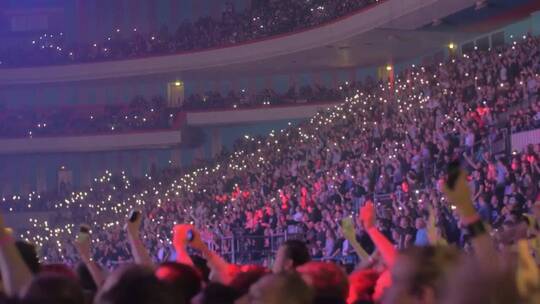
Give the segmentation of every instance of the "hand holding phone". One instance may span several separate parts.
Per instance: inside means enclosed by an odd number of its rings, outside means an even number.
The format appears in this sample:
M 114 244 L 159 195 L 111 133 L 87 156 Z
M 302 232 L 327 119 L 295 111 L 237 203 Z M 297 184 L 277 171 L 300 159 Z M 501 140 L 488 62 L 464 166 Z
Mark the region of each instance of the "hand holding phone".
M 136 210 L 132 210 L 130 213 L 128 218 L 129 222 L 133 223 L 136 222 L 140 215 L 140 211 Z
M 192 225 L 186 224 L 178 224 L 174 226 L 173 233 L 173 243 L 176 248 L 184 248 L 189 245 L 191 247 L 198 250 L 204 250 L 206 246 L 202 240 L 198 231 Z
M 192 229 L 189 229 L 186 233 L 186 238 L 188 242 L 192 242 L 194 239 L 194 233 Z
M 77 250 L 83 261 L 88 261 L 90 260 L 91 252 L 91 244 L 90 227 L 87 225 L 82 224 L 79 228 L 79 232 L 77 238 L 74 243 L 74 245 Z
M 124 226 L 124 228 L 127 232 L 129 234 L 133 234 L 138 233 L 142 220 L 142 215 L 141 211 L 137 210 L 132 210 L 128 216 L 127 220 Z
M 187 244 L 193 240 L 193 228 L 191 225 L 183 224 L 178 224 L 174 226 L 173 231 L 173 244 L 177 251 L 180 249 L 184 250 L 186 248 Z M 191 240 L 189 240 L 189 237 L 191 237 Z
M 88 225 L 82 224 L 79 228 L 79 233 L 77 239 L 83 241 L 85 241 L 90 238 L 90 228 Z

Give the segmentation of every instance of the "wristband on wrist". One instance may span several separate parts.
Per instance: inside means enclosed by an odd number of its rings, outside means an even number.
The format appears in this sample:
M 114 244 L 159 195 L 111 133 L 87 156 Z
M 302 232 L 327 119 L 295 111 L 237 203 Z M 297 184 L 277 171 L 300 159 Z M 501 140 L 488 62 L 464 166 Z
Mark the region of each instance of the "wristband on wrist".
M 473 238 L 477 237 L 486 233 L 486 229 L 484 223 L 480 220 L 478 220 L 474 222 L 467 225 L 466 228 L 467 231 L 469 235 Z

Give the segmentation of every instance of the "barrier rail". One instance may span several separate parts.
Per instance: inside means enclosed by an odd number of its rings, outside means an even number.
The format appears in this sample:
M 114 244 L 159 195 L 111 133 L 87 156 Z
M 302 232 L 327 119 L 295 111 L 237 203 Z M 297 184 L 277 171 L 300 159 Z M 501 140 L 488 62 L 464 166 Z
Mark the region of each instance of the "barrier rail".
M 274 234 L 266 236 L 260 236 L 240 235 L 236 236 L 219 238 L 206 243 L 212 250 L 228 261 L 235 264 L 251 264 L 270 265 L 273 261 L 276 253 L 281 244 L 287 240 L 295 239 L 300 240 L 304 240 L 304 234 L 300 233 L 290 233 L 286 232 L 284 233 Z M 331 258 L 316 258 L 316 260 L 330 260 L 346 264 L 353 264 L 357 262 L 359 258 L 354 254 L 344 255 L 340 254 Z
M 230 263 L 240 265 L 255 264 L 270 267 L 274 261 L 275 255 L 280 245 L 285 241 L 291 239 L 298 239 L 303 240 L 303 234 L 280 233 L 267 236 L 242 236 L 224 237 L 214 240 L 206 242 L 208 247 Z M 360 261 L 356 254 L 352 253 L 345 255 L 341 253 L 331 258 L 323 257 L 312 257 L 316 261 L 330 261 L 351 267 Z M 133 259 L 115 261 L 109 260 L 102 266 L 110 270 L 116 269 L 124 264 L 132 263 Z M 159 263 L 171 260 L 172 256 L 168 255 L 159 260 L 154 261 Z M 55 261 L 48 261 L 53 262 L 66 263 L 62 260 Z M 151 252 L 151 256 L 155 256 L 155 252 Z M 256 247 L 260 245 L 266 245 L 261 247 Z

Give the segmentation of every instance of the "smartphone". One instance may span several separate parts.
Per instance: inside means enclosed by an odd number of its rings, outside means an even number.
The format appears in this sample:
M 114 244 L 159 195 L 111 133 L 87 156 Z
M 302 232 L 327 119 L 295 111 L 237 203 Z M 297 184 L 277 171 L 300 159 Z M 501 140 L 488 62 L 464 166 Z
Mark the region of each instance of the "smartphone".
M 193 241 L 194 237 L 194 235 L 193 230 L 189 229 L 186 234 L 187 234 L 186 236 L 188 241 L 191 242 Z
M 85 225 L 81 225 L 79 229 L 80 234 L 81 233 L 85 233 L 88 234 L 90 233 L 90 229 L 89 226 Z
M 138 219 L 140 215 L 140 211 L 136 210 L 132 210 L 129 215 L 129 221 L 133 223 L 134 222 Z
M 455 186 L 460 173 L 460 166 L 461 168 L 459 161 L 453 161 L 448 165 L 447 174 L 447 181 L 446 183 L 449 189 L 453 190 Z
M 79 228 L 78 240 L 83 241 L 85 241 L 90 238 L 90 227 L 86 225 L 82 224 Z

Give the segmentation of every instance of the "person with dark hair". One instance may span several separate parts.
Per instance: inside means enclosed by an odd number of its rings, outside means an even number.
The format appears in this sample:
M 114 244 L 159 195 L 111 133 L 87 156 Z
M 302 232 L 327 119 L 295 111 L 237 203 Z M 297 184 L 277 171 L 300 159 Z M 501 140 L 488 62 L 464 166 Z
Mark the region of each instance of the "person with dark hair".
M 343 270 L 334 263 L 320 262 L 315 262 L 313 261 L 296 268 L 308 285 L 314 289 L 315 293 L 315 299 L 313 303 L 320 304 L 331 304 L 346 303 L 349 293 L 349 282 L 347 276 Z
M 373 269 L 367 269 L 365 270 L 357 271 L 349 276 L 349 282 L 350 286 L 349 290 L 349 294 L 347 302 L 356 304 L 365 303 L 373 303 L 373 297 L 375 290 L 376 283 L 379 277 L 379 273 Z
M 198 270 L 189 265 L 173 262 L 167 262 L 162 264 L 156 269 L 155 274 L 158 279 L 163 282 L 173 295 L 175 299 L 182 298 L 185 303 L 189 303 L 192 298 L 199 293 L 202 287 L 202 278 Z
M 233 304 L 240 297 L 240 293 L 235 289 L 231 287 L 218 283 L 210 283 L 197 295 L 192 299 L 191 304 L 213 304 L 217 303 L 224 304 Z
M 85 263 L 79 263 L 75 268 L 76 273 L 80 284 L 83 290 L 85 298 L 85 303 L 92 303 L 94 297 L 98 290 L 98 287 L 95 282 L 90 272 Z
M 304 264 L 310 261 L 311 259 L 308 248 L 304 242 L 297 240 L 287 240 L 278 248 L 272 270 L 274 273 L 278 273 L 286 271 L 291 271 Z
M 240 267 L 240 271 L 235 275 L 233 279 L 229 285 L 240 293 L 241 296 L 247 294 L 251 286 L 264 276 L 269 273 L 268 269 L 261 266 L 255 265 L 245 265 Z
M 185 303 L 184 298 L 174 298 L 167 288 L 165 283 L 161 281 L 154 275 L 154 271 L 149 268 L 141 266 L 128 266 L 119 269 L 108 277 L 97 296 L 94 302 L 96 304 L 153 304 L 157 303 L 164 304 L 180 304 Z
M 94 293 L 96 292 L 98 288 L 90 273 L 88 269 L 84 263 L 80 263 L 75 267 L 75 271 L 78 277 L 80 283 L 82 287 L 85 291 L 89 291 Z
M 254 304 L 262 303 L 267 304 L 313 304 L 314 292 L 298 273 L 289 272 L 287 273 L 273 274 L 265 276 L 262 278 L 250 288 L 248 299 L 247 303 Z
M 33 274 L 37 274 L 40 270 L 40 264 L 36 249 L 34 245 L 27 242 L 21 241 L 17 241 L 16 240 L 15 245 L 22 258 L 29 269 Z
M 42 266 L 40 272 L 40 274 L 52 274 L 64 276 L 72 280 L 78 280 L 78 278 L 71 268 L 64 264 L 58 263 L 54 263 L 52 264 L 47 264 Z
M 85 303 L 85 299 L 82 288 L 77 281 L 63 274 L 42 273 L 34 277 L 30 284 L 23 293 L 22 298 L 23 303 L 32 304 L 80 304 Z

